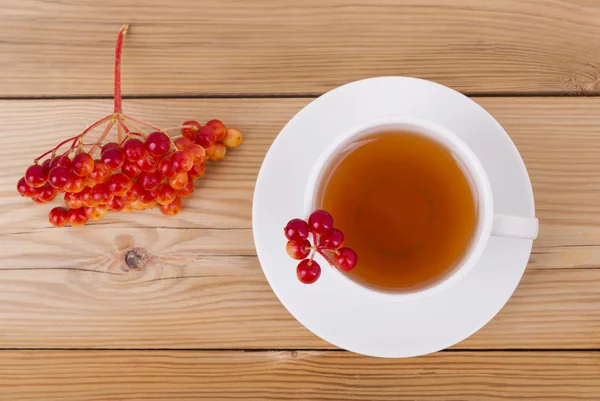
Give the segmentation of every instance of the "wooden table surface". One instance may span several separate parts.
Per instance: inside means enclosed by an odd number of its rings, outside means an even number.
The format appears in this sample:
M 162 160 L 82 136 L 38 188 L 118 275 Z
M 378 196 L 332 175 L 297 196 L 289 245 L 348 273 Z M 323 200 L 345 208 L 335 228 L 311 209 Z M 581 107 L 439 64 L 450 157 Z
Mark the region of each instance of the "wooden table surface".
M 0 306 L 0 399 L 13 401 L 52 400 L 283 400 L 596 400 L 600 397 L 600 97 L 600 0 L 351 0 L 132 0 L 0 0 Z M 505 308 L 482 330 L 455 347 L 432 355 L 404 360 L 387 360 L 365 357 L 339 350 L 307 331 L 284 309 L 268 286 L 257 259 L 251 232 L 251 203 L 255 179 L 265 153 L 284 123 L 316 96 L 350 80 L 383 75 L 407 75 L 430 79 L 463 91 L 492 113 L 504 126 L 520 150 L 531 175 L 541 230 L 523 280 Z M 35 156 L 111 111 L 113 53 L 116 34 L 122 23 L 131 23 L 122 64 L 126 111 L 162 126 L 172 126 L 190 118 L 220 118 L 244 131 L 246 141 L 217 167 L 209 170 L 179 216 L 168 218 L 155 211 L 115 215 L 83 228 L 52 229 L 47 220 L 48 207 L 28 202 L 17 195 L 14 185 Z M 124 269 L 123 253 L 132 247 L 144 248 L 152 258 L 142 270 Z

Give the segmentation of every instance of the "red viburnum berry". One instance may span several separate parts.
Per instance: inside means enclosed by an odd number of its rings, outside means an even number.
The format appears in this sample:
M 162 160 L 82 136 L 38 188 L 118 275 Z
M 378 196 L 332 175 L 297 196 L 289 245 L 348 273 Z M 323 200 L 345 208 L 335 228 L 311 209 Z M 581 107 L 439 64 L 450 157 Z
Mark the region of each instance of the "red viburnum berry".
M 301 261 L 297 266 L 297 277 L 303 284 L 312 284 L 320 277 L 321 269 L 314 256 L 319 256 L 323 258 L 332 266 L 342 271 L 348 271 L 356 268 L 358 257 L 355 251 L 347 247 L 342 247 L 345 239 L 341 230 L 334 228 L 332 215 L 322 210 L 317 210 L 310 215 L 308 222 L 298 218 L 290 220 L 284 228 L 284 233 L 288 241 L 286 245 L 286 252 L 290 257 Z

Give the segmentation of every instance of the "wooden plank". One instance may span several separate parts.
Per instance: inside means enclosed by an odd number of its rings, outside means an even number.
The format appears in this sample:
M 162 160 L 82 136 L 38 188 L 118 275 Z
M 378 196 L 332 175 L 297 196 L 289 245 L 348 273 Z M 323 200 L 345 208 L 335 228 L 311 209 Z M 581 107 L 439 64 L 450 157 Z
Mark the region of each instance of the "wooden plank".
M 256 400 L 297 400 L 299 393 L 304 400 L 429 400 L 436 399 L 452 401 L 475 400 L 479 401 L 513 399 L 541 400 L 597 400 L 600 393 L 600 354 L 595 352 L 525 353 L 503 352 L 485 354 L 469 352 L 443 353 L 404 360 L 376 359 L 340 352 L 228 352 L 118 351 L 0 351 L 0 398 L 13 401 L 53 400 L 72 401 L 146 400 L 150 398 L 165 400 L 218 400 L 233 399 Z
M 251 199 L 254 180 L 267 148 L 286 121 L 311 99 L 220 99 L 206 100 L 160 99 L 131 101 L 125 104 L 130 113 L 167 127 L 191 117 L 206 119 L 217 116 L 245 131 L 246 141 L 202 179 L 203 189 L 187 201 L 183 214 L 171 219 L 152 212 L 117 215 L 85 228 L 51 229 L 45 218 L 49 208 L 27 203 L 14 192 L 14 184 L 31 159 L 63 137 L 73 134 L 110 109 L 110 101 L 0 101 L 4 116 L 0 123 L 4 146 L 0 147 L 0 290 L 0 347 L 265 348 L 324 348 L 331 347 L 305 330 L 281 307 L 265 281 L 256 258 L 251 235 Z M 597 290 L 600 284 L 600 229 L 598 225 L 600 181 L 600 166 L 597 162 L 600 98 L 482 98 L 477 100 L 501 121 L 520 148 L 531 173 L 542 229 L 528 270 L 514 297 L 494 321 L 458 347 L 475 348 L 598 348 L 600 297 Z M 152 256 L 148 267 L 139 271 L 123 269 L 123 251 L 135 245 Z
M 540 238 L 536 241 L 532 266 L 538 268 L 561 267 L 594 267 L 600 265 L 600 254 L 597 247 L 600 243 L 600 164 L 596 163 L 600 146 L 600 98 L 475 98 L 478 102 L 492 113 L 507 130 L 523 155 L 533 182 L 538 217 L 543 221 Z M 215 117 L 221 118 L 229 125 L 239 127 L 245 134 L 245 144 L 231 152 L 224 161 L 207 169 L 207 176 L 198 181 L 201 190 L 184 202 L 185 212 L 173 219 L 153 212 L 113 215 L 102 222 L 126 226 L 209 228 L 251 228 L 251 201 L 254 182 L 264 156 L 276 135 L 290 118 L 312 99 L 158 99 L 125 101 L 125 106 L 128 113 L 147 119 L 161 126 L 172 126 L 191 118 L 206 120 Z M 109 100 L 37 100 L 33 101 L 0 101 L 3 114 L 0 124 L 3 139 L 0 156 L 0 235 L 50 228 L 46 220 L 48 209 L 21 199 L 14 189 L 17 180 L 34 158 L 64 138 L 75 134 L 112 109 Z
M 256 258 L 201 256 L 192 249 L 188 252 L 166 252 L 157 265 L 152 265 L 145 271 L 122 271 L 109 255 L 97 255 L 95 260 L 104 262 L 80 269 L 69 267 L 60 268 L 20 269 L 3 268 L 0 274 L 0 317 L 2 324 L 0 347 L 19 348 L 236 348 L 333 348 L 302 327 L 281 305 L 264 279 Z M 513 297 L 496 318 L 479 332 L 455 347 L 470 349 L 547 349 L 600 348 L 600 319 L 599 270 L 533 270 L 528 270 Z
M 597 93 L 600 87 L 600 52 L 597 45 L 600 35 L 600 4 L 583 0 L 542 2 L 510 0 L 487 1 L 465 0 L 449 2 L 442 0 L 361 0 L 350 2 L 335 0 L 246 1 L 242 0 L 182 0 L 168 4 L 161 0 L 103 1 L 2 0 L 0 22 L 0 70 L 0 95 L 5 96 L 42 96 L 107 95 L 112 93 L 112 57 L 116 32 L 123 23 L 131 23 L 131 34 L 126 43 L 123 69 L 125 93 L 131 95 L 152 94 L 294 94 L 321 93 L 346 82 L 371 76 L 404 75 L 426 78 L 472 93 L 540 92 Z

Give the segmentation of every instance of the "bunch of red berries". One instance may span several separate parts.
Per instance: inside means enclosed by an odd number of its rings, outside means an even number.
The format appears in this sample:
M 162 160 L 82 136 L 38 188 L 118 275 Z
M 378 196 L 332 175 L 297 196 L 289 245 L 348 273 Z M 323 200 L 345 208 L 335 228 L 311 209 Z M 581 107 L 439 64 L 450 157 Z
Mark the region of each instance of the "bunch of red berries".
M 109 211 L 126 211 L 152 209 L 158 205 L 163 214 L 171 216 L 179 213 L 182 207 L 181 199 L 188 197 L 194 191 L 194 180 L 204 174 L 206 160 L 217 161 L 225 157 L 227 147 L 238 147 L 243 139 L 240 130 L 228 128 L 219 120 L 210 120 L 203 127 L 198 121 L 188 121 L 179 127 L 164 129 L 123 114 L 120 79 L 120 63 L 123 37 L 128 30 L 125 25 L 119 33 L 116 50 L 114 112 L 96 122 L 81 133 L 62 142 L 36 159 L 17 184 L 18 193 L 38 203 L 52 202 L 59 192 L 64 193 L 64 202 L 67 207 L 56 207 L 50 211 L 49 220 L 56 227 L 85 225 L 89 220 L 101 219 Z M 83 140 L 95 129 L 100 127 L 104 130 L 95 142 L 87 143 Z M 117 132 L 117 142 L 103 143 L 114 127 Z M 166 133 L 176 129 L 181 132 L 181 136 L 173 140 Z M 62 146 L 68 146 L 67 150 L 58 155 Z
M 227 129 L 220 120 L 212 120 L 202 127 L 197 121 L 187 121 L 181 129 L 183 135 L 173 141 L 163 130 L 150 133 L 130 131 L 125 118 L 121 118 L 125 135 L 123 141 L 106 143 L 100 149 L 98 143 L 91 145 L 99 148 L 100 157 L 94 160 L 93 151 L 85 151 L 86 144 L 78 143 L 82 138 L 74 139 L 70 149 L 63 154 L 50 157 L 40 164 L 38 161 L 27 169 L 24 177 L 19 180 L 17 188 L 21 195 L 32 198 L 37 203 L 51 202 L 59 192 L 64 193 L 65 207 L 56 207 L 50 211 L 49 220 L 56 227 L 84 225 L 89 219 L 101 219 L 108 211 L 127 211 L 151 209 L 158 205 L 162 213 L 169 216 L 176 215 L 182 208 L 181 200 L 191 195 L 194 189 L 194 179 L 201 177 L 205 170 L 205 160 L 219 161 L 225 156 L 227 146 L 238 146 L 242 141 L 241 133 L 235 129 Z
M 350 271 L 356 266 L 358 259 L 356 252 L 348 247 L 342 247 L 344 240 L 344 234 L 333 226 L 333 217 L 324 210 L 317 210 L 310 215 L 308 222 L 298 218 L 290 220 L 284 228 L 284 233 L 287 239 L 286 250 L 289 256 L 300 261 L 296 270 L 298 279 L 305 284 L 312 284 L 320 277 L 321 271 L 320 266 L 314 258 L 317 252 L 331 265 L 343 271 Z M 309 234 L 312 234 L 313 245 L 309 239 Z M 333 262 L 330 258 L 333 254 Z

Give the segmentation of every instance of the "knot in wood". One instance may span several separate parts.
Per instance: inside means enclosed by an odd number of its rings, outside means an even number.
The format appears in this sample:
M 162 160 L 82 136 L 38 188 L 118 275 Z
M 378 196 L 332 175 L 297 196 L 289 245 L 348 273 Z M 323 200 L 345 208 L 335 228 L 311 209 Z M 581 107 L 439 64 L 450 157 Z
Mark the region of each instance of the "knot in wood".
M 148 255 L 144 250 L 140 249 L 132 249 L 126 252 L 124 256 L 125 262 L 128 267 L 132 269 L 140 269 L 144 267 L 148 259 Z

